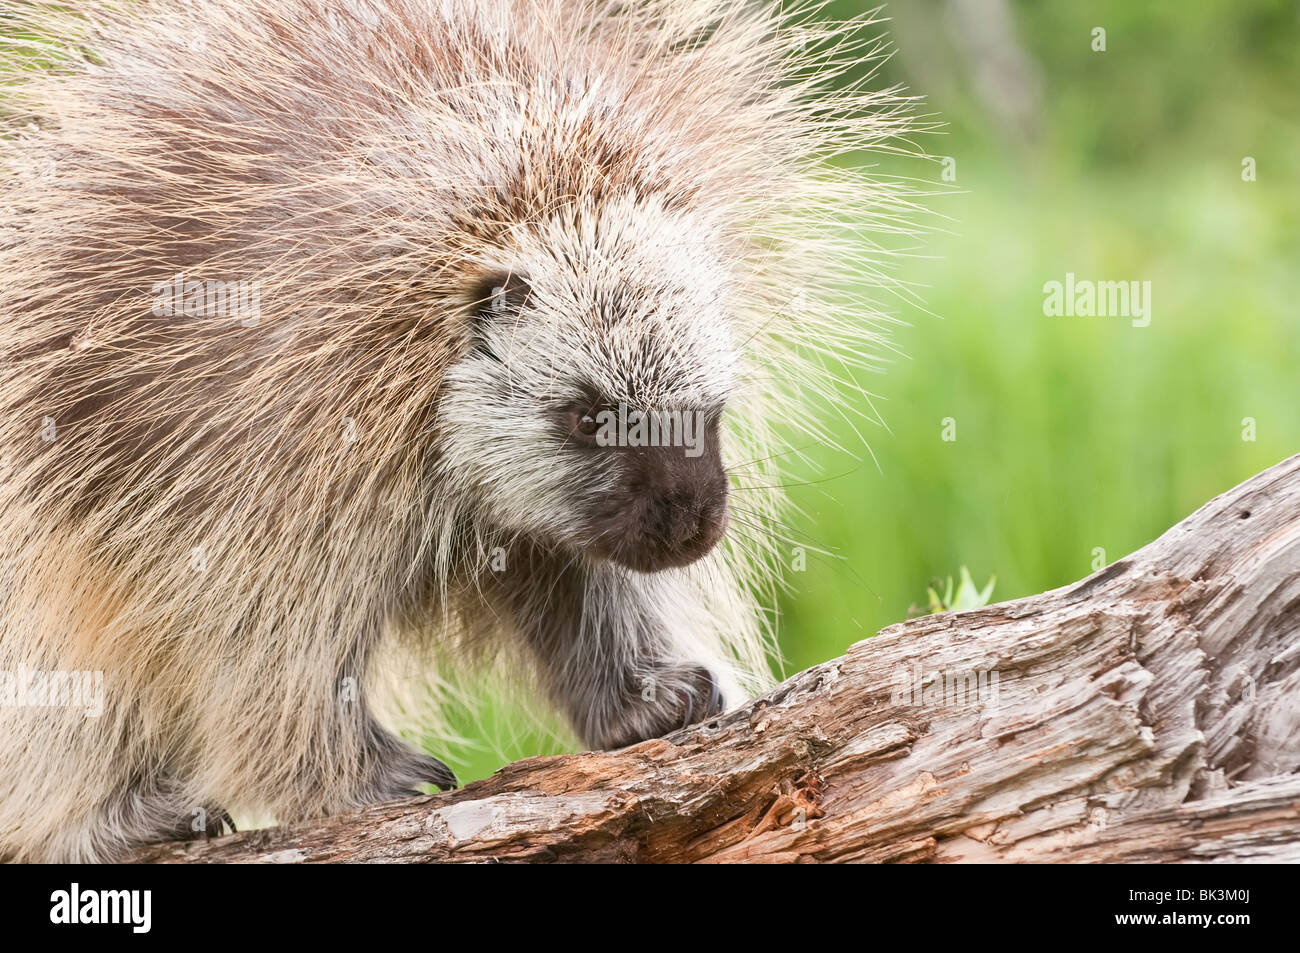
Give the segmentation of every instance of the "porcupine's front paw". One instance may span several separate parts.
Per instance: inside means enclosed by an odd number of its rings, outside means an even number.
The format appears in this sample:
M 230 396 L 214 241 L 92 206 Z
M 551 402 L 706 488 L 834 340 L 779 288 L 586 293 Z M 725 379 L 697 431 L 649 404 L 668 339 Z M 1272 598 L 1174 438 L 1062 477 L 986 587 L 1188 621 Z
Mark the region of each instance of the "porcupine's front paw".
M 373 766 L 361 793 L 362 799 L 368 802 L 392 800 L 422 795 L 415 785 L 432 784 L 442 790 L 457 788 L 458 782 L 453 772 L 440 760 L 416 750 L 378 726 L 372 725 L 368 737 Z
M 371 787 L 370 799 L 379 801 L 421 796 L 423 792 L 417 789 L 417 784 L 431 784 L 444 791 L 458 787 L 458 781 L 451 769 L 436 758 L 411 750 L 402 757 L 391 761 L 376 778 Z
M 183 785 L 174 778 L 166 775 L 144 779 L 122 790 L 99 807 L 79 840 L 74 837 L 72 851 L 64 856 L 65 860 L 102 862 L 118 859 L 124 851 L 147 845 L 176 841 L 187 841 L 237 832 L 234 821 L 225 809 L 211 803 L 194 803 Z
M 617 701 L 606 709 L 592 710 L 582 734 L 594 748 L 617 749 L 651 738 L 656 738 L 715 716 L 725 709 L 725 700 L 719 684 L 720 678 L 703 664 L 669 665 L 630 677 L 628 689 Z

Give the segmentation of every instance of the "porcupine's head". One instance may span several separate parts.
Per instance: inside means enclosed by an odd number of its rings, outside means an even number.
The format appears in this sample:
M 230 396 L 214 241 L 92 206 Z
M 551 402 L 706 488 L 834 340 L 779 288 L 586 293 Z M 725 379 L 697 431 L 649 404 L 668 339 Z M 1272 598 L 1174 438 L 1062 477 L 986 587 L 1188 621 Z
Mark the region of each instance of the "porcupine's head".
M 626 196 L 592 210 L 564 210 L 530 232 L 501 270 L 484 276 L 471 313 L 473 344 L 448 375 L 441 408 L 447 436 L 444 450 L 455 459 L 455 468 L 482 486 L 482 503 L 501 525 L 645 572 L 686 564 L 708 553 L 725 530 L 728 481 L 722 460 L 720 434 L 724 410 L 736 384 L 738 340 L 727 301 L 731 277 L 719 256 L 718 238 L 697 217 L 665 209 L 655 197 Z

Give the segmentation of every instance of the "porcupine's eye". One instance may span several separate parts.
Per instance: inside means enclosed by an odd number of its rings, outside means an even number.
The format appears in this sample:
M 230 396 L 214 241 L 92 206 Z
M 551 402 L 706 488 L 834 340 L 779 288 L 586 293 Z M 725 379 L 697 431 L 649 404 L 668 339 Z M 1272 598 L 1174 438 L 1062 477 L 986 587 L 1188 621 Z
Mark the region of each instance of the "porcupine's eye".
M 562 416 L 564 435 L 568 442 L 578 446 L 591 448 L 599 446 L 598 434 L 601 426 L 600 416 L 602 405 L 596 398 L 591 397 L 569 405 L 564 411 Z

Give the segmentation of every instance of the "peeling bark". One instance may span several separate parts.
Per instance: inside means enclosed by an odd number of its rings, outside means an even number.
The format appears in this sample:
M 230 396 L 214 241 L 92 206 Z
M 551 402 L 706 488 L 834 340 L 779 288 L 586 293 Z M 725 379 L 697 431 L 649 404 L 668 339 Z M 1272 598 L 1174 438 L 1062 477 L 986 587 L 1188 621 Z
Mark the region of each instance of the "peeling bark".
M 1300 456 L 1295 456 L 1217 498 L 1139 551 L 1072 586 L 970 612 L 932 615 L 891 626 L 836 659 L 798 674 L 752 705 L 677 734 L 620 751 L 525 759 L 457 792 L 390 803 L 321 821 L 139 851 L 137 861 L 227 862 L 641 861 L 646 862 L 975 861 L 1300 861 Z

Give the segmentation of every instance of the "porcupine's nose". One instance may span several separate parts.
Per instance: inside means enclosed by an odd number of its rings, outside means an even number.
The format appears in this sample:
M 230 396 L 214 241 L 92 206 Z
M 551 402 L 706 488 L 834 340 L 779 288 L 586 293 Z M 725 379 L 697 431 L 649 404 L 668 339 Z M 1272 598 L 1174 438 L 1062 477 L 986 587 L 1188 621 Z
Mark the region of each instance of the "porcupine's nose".
M 655 502 L 645 530 L 652 548 L 658 551 L 665 565 L 686 565 L 706 555 L 721 539 L 727 526 L 725 474 L 700 474 L 699 479 L 690 479 L 661 494 Z
M 727 477 L 715 446 L 694 457 L 684 454 L 682 448 L 663 447 L 639 454 L 635 465 L 639 471 L 636 481 L 641 499 L 641 524 L 636 530 L 638 558 L 642 568 L 650 571 L 686 565 L 704 556 L 718 544 L 727 529 Z
M 709 553 L 720 541 L 728 528 L 728 477 L 721 458 L 719 421 L 717 414 L 700 417 L 697 425 L 681 432 L 682 441 L 616 445 L 604 452 L 615 453 L 617 480 L 597 506 L 587 511 L 592 533 L 585 542 L 589 552 L 643 573 L 688 565 Z

